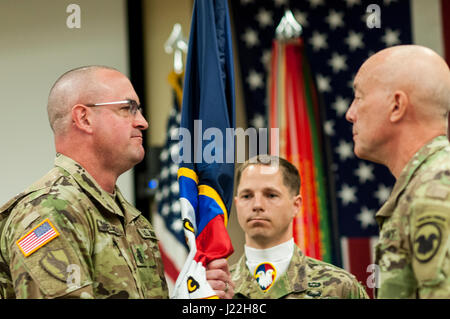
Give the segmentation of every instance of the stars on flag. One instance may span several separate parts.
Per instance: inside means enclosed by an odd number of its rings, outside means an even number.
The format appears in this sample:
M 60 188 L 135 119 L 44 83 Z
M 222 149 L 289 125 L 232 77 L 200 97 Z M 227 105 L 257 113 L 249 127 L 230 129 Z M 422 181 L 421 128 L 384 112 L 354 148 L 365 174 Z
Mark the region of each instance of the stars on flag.
M 247 83 L 248 83 L 251 90 L 255 90 L 261 88 L 265 87 L 264 86 L 262 74 L 259 73 L 254 70 L 251 70 L 247 78 Z
M 331 82 L 330 77 L 319 74 L 317 74 L 316 79 L 318 90 L 321 92 L 329 92 L 331 91 L 330 80 Z
M 355 186 L 350 186 L 344 183 L 338 193 L 338 196 L 341 200 L 343 205 L 345 206 L 349 204 L 350 203 L 356 203 L 357 201 L 356 195 L 357 189 Z
M 334 136 L 335 134 L 334 126 L 335 124 L 334 120 L 326 120 L 324 124 L 324 132 L 329 136 Z
M 374 171 L 374 166 L 370 164 L 366 164 L 365 162 L 361 162 L 360 161 L 359 166 L 355 171 L 355 176 L 356 174 L 358 178 L 360 183 L 362 184 L 368 182 L 366 181 L 370 181 L 374 180 L 374 176 L 373 169 Z
M 173 230 L 174 229 L 176 231 L 181 231 L 183 228 L 183 223 L 181 219 L 176 219 L 172 222 L 171 226 Z
M 313 31 L 311 39 L 309 41 L 310 45 L 311 44 L 314 51 L 318 51 L 322 49 L 326 49 L 328 48 L 327 39 L 326 35 L 317 31 Z
M 267 50 L 263 50 L 263 53 L 261 57 L 261 63 L 263 64 L 266 71 L 269 69 L 271 61 L 271 56 L 272 54 L 270 49 L 265 49 Z
M 389 197 L 391 193 L 391 187 L 388 187 L 383 184 L 379 184 L 378 187 L 378 188 L 374 194 L 374 195 L 378 200 L 379 204 L 381 205 L 385 203 Z
M 381 37 L 386 46 L 390 47 L 395 45 L 400 44 L 400 38 L 399 40 L 400 32 L 399 30 L 393 30 L 389 28 L 386 28 L 385 34 Z
M 341 96 L 337 96 L 336 99 L 332 105 L 332 107 L 336 112 L 337 116 L 340 117 L 344 116 L 350 104 L 350 100 L 349 98 L 345 98 Z
M 362 228 L 365 229 L 369 226 L 374 226 L 376 225 L 375 216 L 375 210 L 371 209 L 369 209 L 365 206 L 363 206 L 360 213 L 358 214 L 357 214 L 356 218 L 360 221 L 361 225 Z
M 258 33 L 255 30 L 248 28 L 242 36 L 243 41 L 245 42 L 248 48 L 251 48 L 257 46 L 259 43 Z
M 361 4 L 360 0 L 345 0 L 347 7 L 351 7 L 350 8 L 356 5 Z
M 311 7 L 314 8 L 318 7 L 319 6 L 324 5 L 324 0 L 308 0 Z
M 265 118 L 262 114 L 259 114 L 257 113 L 250 122 L 250 123 L 253 127 L 257 129 L 261 128 L 265 128 L 266 127 L 266 123 Z
M 272 14 L 271 12 L 266 10 L 263 8 L 261 8 L 255 17 L 259 24 L 261 28 L 265 28 L 274 24 L 273 20 Z
M 254 2 L 254 0 L 240 0 L 240 2 L 242 5 L 246 5 Z
M 341 161 L 344 161 L 350 158 L 353 158 L 354 156 L 352 143 L 341 139 L 339 142 L 339 144 L 336 148 L 335 150 L 337 154 L 338 154 Z
M 275 6 L 280 7 L 282 7 L 288 5 L 288 1 L 286 0 L 274 0 L 275 4 Z
M 308 27 L 309 23 L 308 22 L 306 13 L 302 12 L 298 10 L 294 10 L 293 14 L 298 23 L 303 27 L 301 28 Z
M 345 40 L 345 41 L 349 47 L 350 51 L 355 51 L 356 49 L 360 49 L 364 48 L 363 40 L 363 36 L 362 33 L 358 33 L 353 31 L 354 30 L 350 30 L 348 36 Z
M 349 68 L 348 67 L 346 63 L 346 57 L 345 55 L 334 52 L 332 55 L 331 59 L 327 63 L 331 66 L 334 73 L 338 73 L 338 72 L 347 70 Z
M 333 9 L 329 11 L 329 15 L 325 18 L 326 21 L 329 25 L 331 30 L 334 30 L 339 27 L 343 27 L 344 25 L 343 17 L 343 13 L 335 11 L 334 9 Z

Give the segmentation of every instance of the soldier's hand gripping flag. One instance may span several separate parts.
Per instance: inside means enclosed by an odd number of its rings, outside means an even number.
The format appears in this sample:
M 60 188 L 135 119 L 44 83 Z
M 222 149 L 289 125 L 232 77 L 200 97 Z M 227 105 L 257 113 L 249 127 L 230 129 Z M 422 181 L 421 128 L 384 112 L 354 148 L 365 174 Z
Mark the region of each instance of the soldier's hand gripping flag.
M 178 172 L 181 210 L 185 234 L 190 251 L 185 264 L 175 284 L 172 298 L 196 299 L 217 297 L 206 279 L 206 266 L 213 260 L 227 257 L 232 254 L 233 249 L 226 227 L 232 200 L 234 169 L 234 138 L 235 114 L 233 60 L 228 5 L 226 0 L 196 0 L 194 4 L 184 82 L 181 125 L 179 133 L 180 141 L 180 167 Z

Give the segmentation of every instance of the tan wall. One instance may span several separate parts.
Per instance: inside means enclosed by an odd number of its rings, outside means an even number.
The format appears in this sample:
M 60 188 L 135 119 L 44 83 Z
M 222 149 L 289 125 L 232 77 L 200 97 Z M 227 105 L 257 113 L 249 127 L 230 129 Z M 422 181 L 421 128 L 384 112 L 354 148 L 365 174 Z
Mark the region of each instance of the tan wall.
M 164 44 L 169 36 L 175 23 L 180 23 L 187 39 L 189 33 L 192 7 L 191 0 L 167 0 L 161 1 L 147 0 L 143 2 L 144 26 L 146 77 L 146 94 L 147 108 L 150 114 L 149 123 L 150 126 L 147 132 L 151 145 L 158 146 L 164 145 L 166 136 L 166 123 L 172 104 L 172 93 L 167 81 L 167 76 L 173 69 L 173 56 L 165 53 L 164 48 Z
M 0 0 L 0 94 L 1 98 L 0 131 L 0 206 L 12 197 L 22 191 L 52 168 L 55 155 L 53 135 L 48 122 L 46 108 L 49 91 L 52 85 L 61 74 L 73 68 L 85 65 L 100 64 L 114 67 L 128 75 L 128 48 L 126 7 L 125 0 L 78 0 L 73 2 L 56 0 L 22 1 L 9 0 Z M 131 170 L 119 177 L 118 184 L 127 199 L 134 203 L 133 171 Z M 66 20 L 70 14 L 65 11 L 70 2 L 80 5 L 81 29 L 71 29 L 67 27 Z

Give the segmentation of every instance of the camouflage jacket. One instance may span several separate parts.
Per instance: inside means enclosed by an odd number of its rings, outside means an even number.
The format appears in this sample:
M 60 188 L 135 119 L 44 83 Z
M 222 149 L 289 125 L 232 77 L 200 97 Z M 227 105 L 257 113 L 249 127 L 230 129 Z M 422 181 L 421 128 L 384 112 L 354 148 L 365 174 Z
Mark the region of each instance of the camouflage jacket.
M 252 275 L 247 267 L 245 253 L 236 264 L 231 267 L 231 271 L 232 279 L 235 284 L 235 298 L 268 299 L 277 299 L 281 298 L 294 299 L 337 298 L 346 298 L 363 299 L 368 298 L 367 293 L 354 276 L 344 270 L 330 264 L 305 256 L 297 246 L 295 246 L 294 254 L 286 272 L 274 282 L 272 287 L 265 292 L 261 289 L 256 280 Z
M 116 186 L 116 200 L 101 188 L 91 176 L 78 164 L 64 155 L 57 154 L 54 168 L 45 176 L 0 208 L 0 298 L 168 298 L 168 292 L 160 253 L 155 235 L 151 225 L 131 204 L 127 202 Z
M 379 274 L 376 292 L 377 298 L 450 298 L 450 239 L 449 235 L 450 223 L 450 144 L 445 136 L 439 136 L 423 147 L 416 153 L 403 170 L 394 187 L 389 199 L 375 215 L 380 228 L 380 238 L 376 247 L 375 256 Z

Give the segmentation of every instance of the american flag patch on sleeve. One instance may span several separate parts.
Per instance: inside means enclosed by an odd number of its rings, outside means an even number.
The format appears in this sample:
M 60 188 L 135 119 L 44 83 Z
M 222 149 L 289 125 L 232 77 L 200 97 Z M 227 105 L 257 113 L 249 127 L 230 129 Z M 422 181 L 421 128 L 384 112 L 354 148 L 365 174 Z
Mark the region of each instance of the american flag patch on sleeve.
M 59 236 L 59 233 L 56 229 L 52 224 L 48 218 L 47 218 L 18 240 L 16 243 L 24 255 L 26 257 L 30 255 L 37 250 L 55 238 Z

